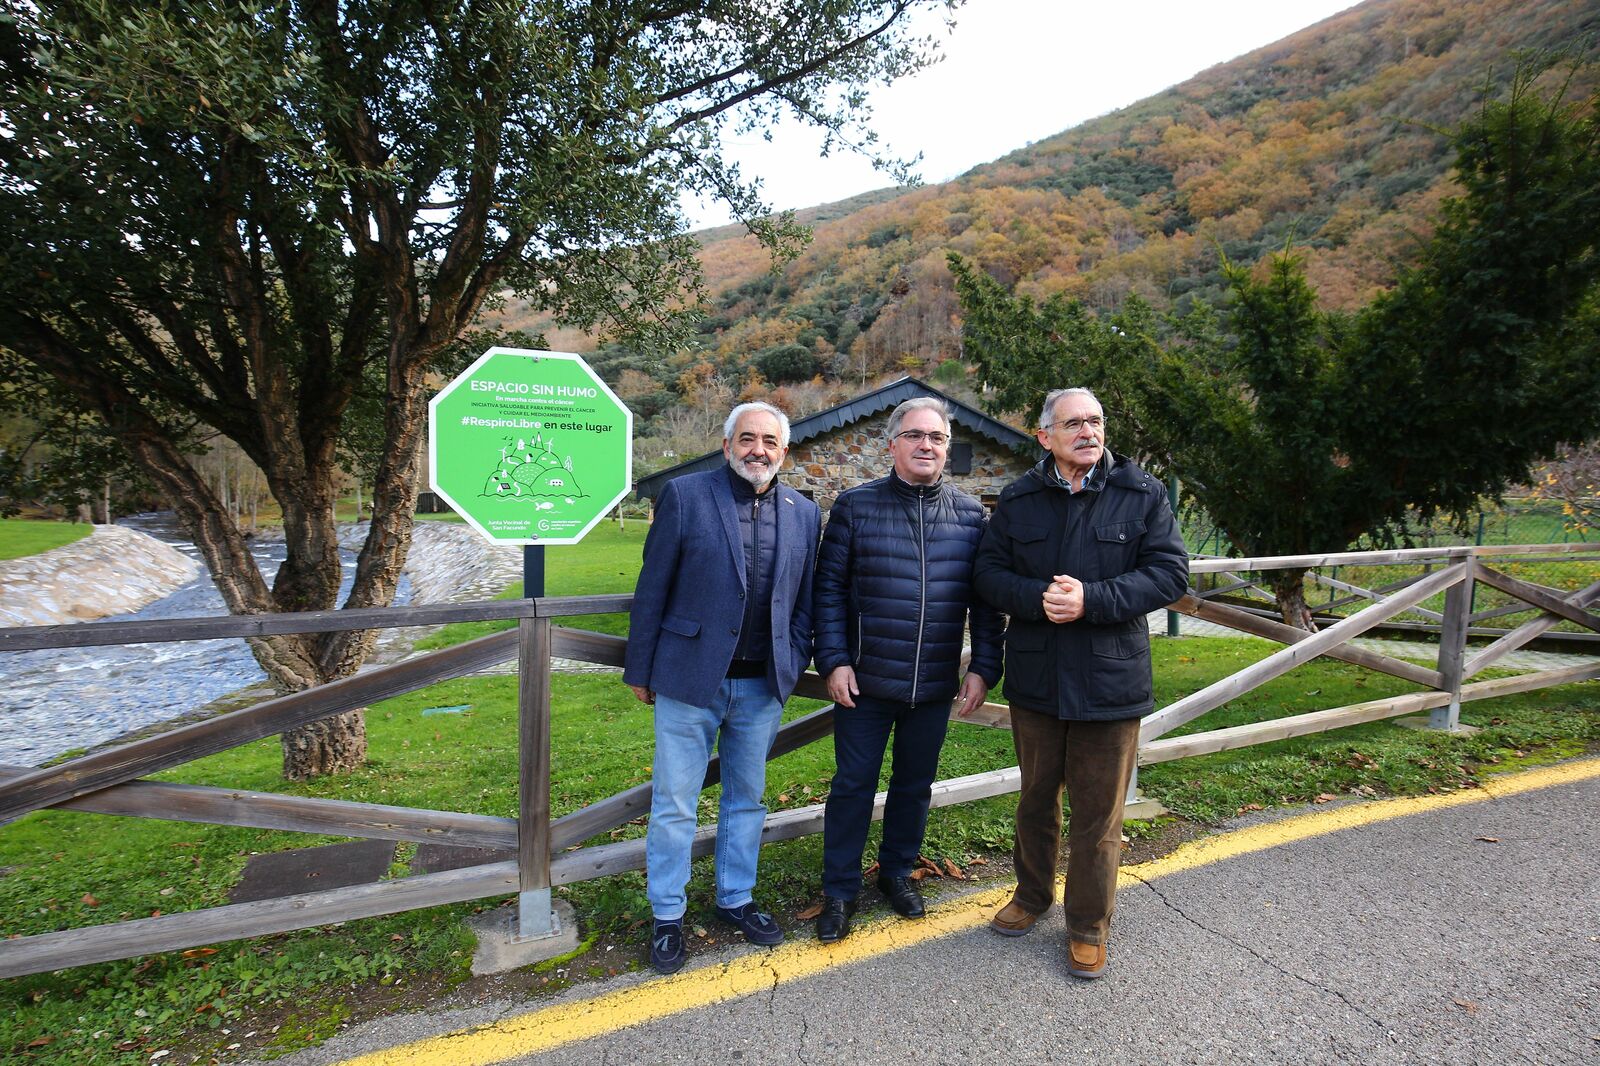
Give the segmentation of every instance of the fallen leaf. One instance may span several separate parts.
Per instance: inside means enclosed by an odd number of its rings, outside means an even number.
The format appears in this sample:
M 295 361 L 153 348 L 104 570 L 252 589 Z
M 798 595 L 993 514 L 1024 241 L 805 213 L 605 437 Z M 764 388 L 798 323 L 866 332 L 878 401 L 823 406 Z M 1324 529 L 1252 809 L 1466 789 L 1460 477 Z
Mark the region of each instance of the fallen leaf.
M 1480 842 L 1499 843 L 1500 841 L 1498 837 L 1480 836 L 1475 839 Z
M 1328 793 L 1321 793 L 1316 796 L 1313 801 L 1316 804 L 1324 804 L 1339 797 L 1334 794 Z
M 706 938 L 708 934 L 705 928 L 701 926 L 695 926 L 692 931 L 697 938 Z
M 919 881 L 925 878 L 928 874 L 927 869 L 919 867 L 913 870 L 909 875 L 909 879 L 915 881 Z
M 944 861 L 944 872 L 950 877 L 954 879 L 965 879 L 965 873 L 951 859 L 947 858 Z
M 24 1046 L 28 1048 L 42 1047 L 54 1042 L 55 1036 L 41 1036 L 34 1039 Z
M 800 911 L 795 914 L 795 919 L 799 921 L 806 921 L 814 919 L 819 916 L 822 910 L 822 903 L 818 902 L 811 905 Z
M 1476 1014 L 1478 1010 L 1478 1006 L 1476 1003 L 1459 999 L 1452 999 L 1452 1002 L 1463 1009 L 1468 1014 Z
M 159 890 L 158 895 L 165 897 L 170 895 L 176 890 L 170 886 Z
M 182 958 L 191 958 L 202 957 L 216 954 L 218 949 L 207 947 L 188 949 L 181 952 Z
M 782 804 L 786 804 L 790 802 L 790 796 L 786 793 L 781 793 L 778 798 L 778 802 Z
M 81 902 L 90 907 L 99 907 L 100 901 L 90 893 L 86 892 L 81 898 Z
M 875 862 L 871 866 L 866 869 L 863 874 L 863 879 L 872 877 L 879 871 L 879 863 Z
M 1243 814 L 1247 812 L 1258 811 L 1264 810 L 1264 805 L 1253 803 L 1249 803 L 1238 808 L 1238 814 Z
M 979 856 L 968 860 L 968 866 L 987 865 L 988 861 L 985 857 Z

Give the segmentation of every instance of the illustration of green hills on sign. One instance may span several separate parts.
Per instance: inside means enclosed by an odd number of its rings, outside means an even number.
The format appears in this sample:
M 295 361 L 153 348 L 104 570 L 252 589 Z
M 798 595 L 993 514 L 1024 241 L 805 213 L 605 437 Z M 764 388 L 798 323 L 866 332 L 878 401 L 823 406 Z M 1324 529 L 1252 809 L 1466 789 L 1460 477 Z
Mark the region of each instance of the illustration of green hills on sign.
M 544 441 L 540 433 L 531 443 L 518 437 L 513 445 L 507 437 L 498 466 L 489 476 L 480 495 L 484 497 L 546 499 L 561 498 L 569 501 L 587 496 L 573 475 L 571 457 L 562 458 L 556 454 L 550 442 Z

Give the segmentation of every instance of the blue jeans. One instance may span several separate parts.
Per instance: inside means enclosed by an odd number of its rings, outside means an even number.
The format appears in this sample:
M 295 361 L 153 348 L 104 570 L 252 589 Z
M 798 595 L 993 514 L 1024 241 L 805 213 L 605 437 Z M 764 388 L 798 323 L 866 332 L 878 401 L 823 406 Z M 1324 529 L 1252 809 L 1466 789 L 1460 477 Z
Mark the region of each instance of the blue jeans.
M 894 737 L 891 776 L 886 798 L 879 855 L 880 877 L 908 876 L 913 870 L 924 839 L 931 790 L 948 724 L 951 702 L 950 698 L 909 704 L 857 695 L 855 708 L 836 707 L 834 730 L 836 770 L 825 807 L 823 869 L 823 889 L 826 896 L 853 900 L 861 888 L 861 860 L 871 819 L 876 789 L 891 729 Z
M 715 852 L 716 904 L 733 909 L 751 902 L 766 807 L 763 802 L 767 757 L 781 723 L 782 704 L 767 677 L 724 679 L 710 707 L 696 707 L 658 694 L 654 709 L 655 748 L 651 811 L 646 840 L 647 894 L 655 920 L 679 920 L 685 915 L 692 846 L 697 826 L 697 805 L 714 741 L 721 760 L 721 794 Z

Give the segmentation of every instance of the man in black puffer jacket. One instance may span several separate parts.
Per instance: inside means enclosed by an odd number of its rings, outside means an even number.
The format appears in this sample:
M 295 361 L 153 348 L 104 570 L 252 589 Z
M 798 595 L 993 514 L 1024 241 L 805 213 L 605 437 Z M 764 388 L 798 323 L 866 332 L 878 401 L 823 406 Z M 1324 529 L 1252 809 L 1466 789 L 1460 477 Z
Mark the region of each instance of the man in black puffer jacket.
M 980 501 L 941 479 L 950 443 L 951 417 L 942 401 L 927 396 L 905 401 L 891 413 L 888 429 L 892 474 L 842 493 L 833 505 L 819 553 L 814 585 L 815 659 L 836 704 L 834 733 L 836 769 L 826 806 L 824 832 L 824 907 L 817 924 L 819 940 L 832 943 L 847 935 L 861 881 L 861 860 L 885 750 L 892 728 L 894 749 L 879 855 L 879 889 L 902 917 L 921 917 L 925 908 L 910 875 L 921 848 L 933 782 L 951 708 L 959 692 L 964 715 L 979 706 L 1000 675 L 1002 619 L 975 597 L 972 581 L 973 562 L 986 520 Z M 970 609 L 973 650 L 967 676 L 959 681 L 961 653 Z
M 1068 973 L 1085 979 L 1102 975 L 1121 850 L 1122 807 L 1138 746 L 1140 718 L 1153 709 L 1151 661 L 1146 614 L 1182 597 L 1187 585 L 1187 554 L 1162 485 L 1130 460 L 1107 449 L 1105 413 L 1091 391 L 1077 388 L 1054 391 L 1045 400 L 1037 439 L 1053 453 L 1004 491 L 977 555 L 975 583 L 984 600 L 1009 614 L 1004 694 L 1011 707 L 1012 731 L 1021 775 L 1014 854 L 1018 884 L 1013 898 L 990 922 L 997 933 L 1025 934 L 1053 903 L 1060 844 L 1063 788 L 1070 802 L 1069 857 L 1064 906 L 1069 944 Z

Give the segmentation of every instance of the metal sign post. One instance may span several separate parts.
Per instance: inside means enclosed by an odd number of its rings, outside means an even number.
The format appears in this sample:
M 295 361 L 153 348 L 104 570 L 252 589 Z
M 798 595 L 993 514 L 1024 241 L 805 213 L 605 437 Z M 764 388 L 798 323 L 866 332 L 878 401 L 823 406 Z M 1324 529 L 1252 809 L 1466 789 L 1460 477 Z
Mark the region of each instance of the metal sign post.
M 630 490 L 632 413 L 580 356 L 570 353 L 492 347 L 440 391 L 429 404 L 430 485 L 435 492 L 491 543 L 524 545 L 524 596 L 536 600 L 545 594 L 544 546 L 577 544 Z M 520 620 L 519 668 L 518 903 L 515 941 L 555 937 L 561 932 L 552 904 L 550 882 L 550 622 L 545 616 Z

